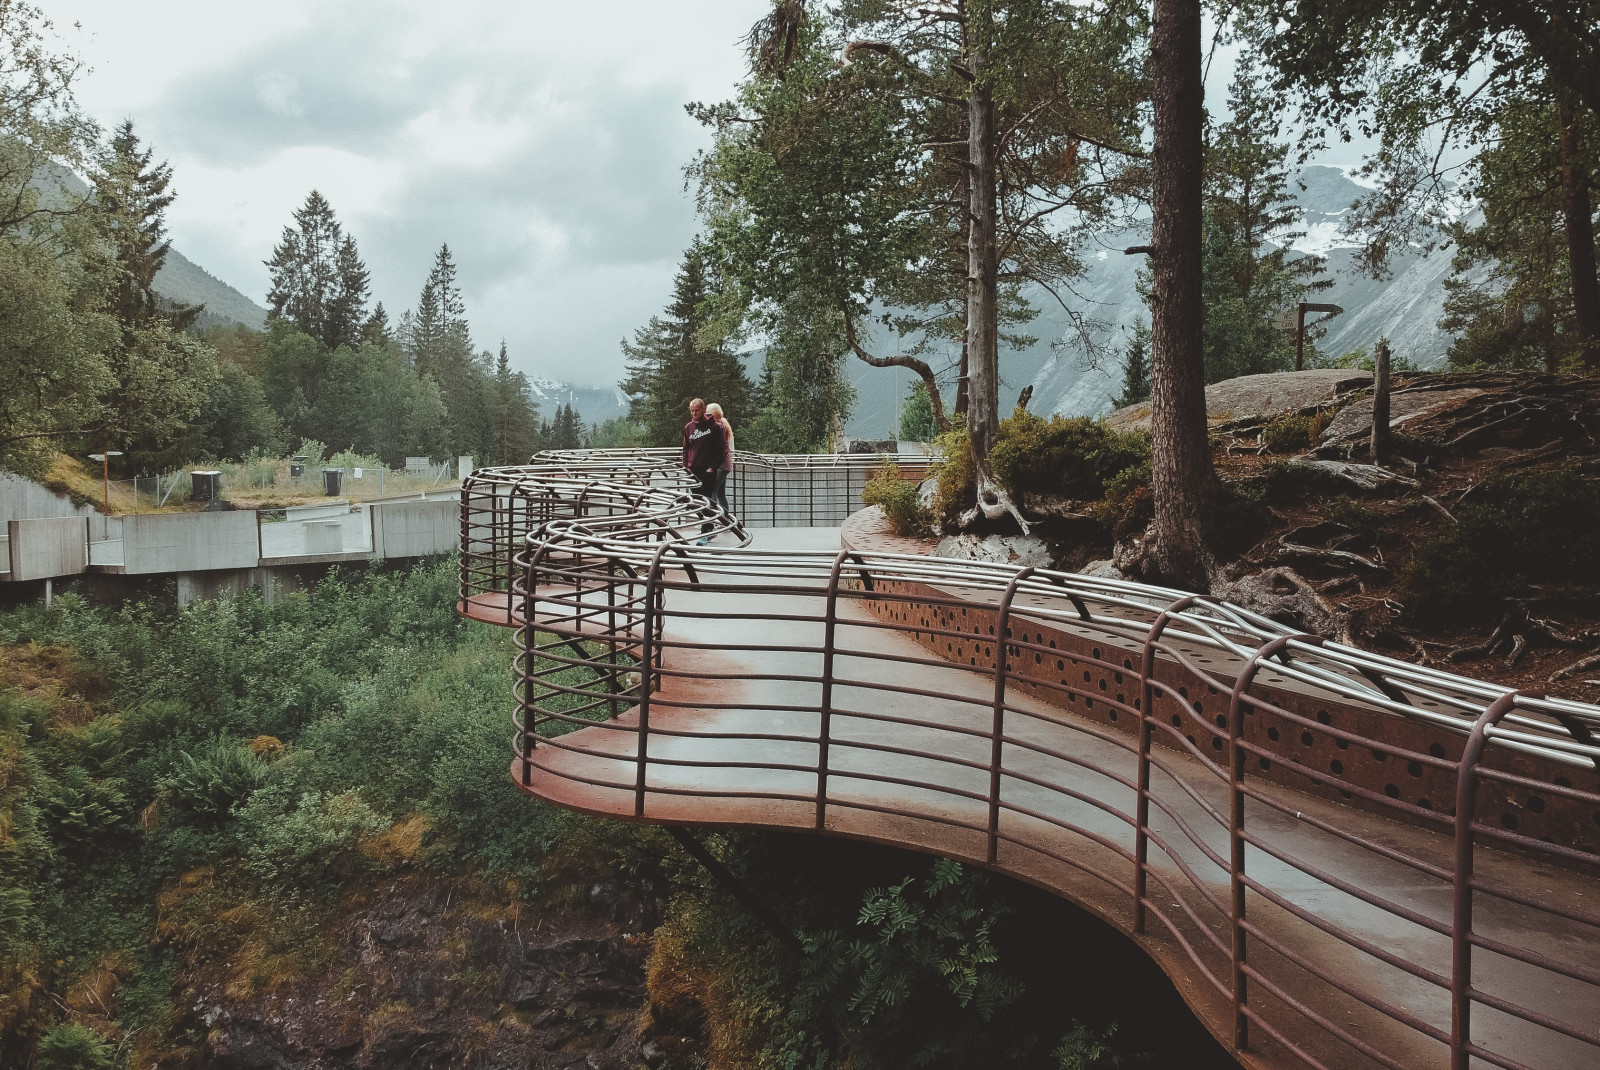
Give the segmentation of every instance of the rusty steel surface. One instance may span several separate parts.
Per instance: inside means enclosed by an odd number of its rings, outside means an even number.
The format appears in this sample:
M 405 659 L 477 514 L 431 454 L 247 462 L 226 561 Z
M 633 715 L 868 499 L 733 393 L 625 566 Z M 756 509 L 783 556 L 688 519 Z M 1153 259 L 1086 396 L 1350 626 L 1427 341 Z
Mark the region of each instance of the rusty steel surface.
M 670 456 L 594 452 L 477 474 L 463 488 L 461 613 L 517 629 L 514 779 L 529 794 L 574 809 L 641 821 L 802 829 L 907 846 L 987 866 L 1057 892 L 1121 928 L 1163 967 L 1202 1021 L 1249 1066 L 1589 1068 L 1600 1064 L 1600 706 L 1530 695 L 1322 641 L 1225 603 L 1172 590 L 1077 575 L 859 549 L 770 548 L 687 492 Z M 713 545 L 694 544 L 708 519 L 719 530 Z

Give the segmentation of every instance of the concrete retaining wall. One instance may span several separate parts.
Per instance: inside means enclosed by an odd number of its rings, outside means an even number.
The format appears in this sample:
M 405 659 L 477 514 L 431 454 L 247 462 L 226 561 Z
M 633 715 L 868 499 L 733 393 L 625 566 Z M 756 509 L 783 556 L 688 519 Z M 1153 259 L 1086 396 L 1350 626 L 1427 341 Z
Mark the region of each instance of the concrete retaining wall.
M 209 570 L 254 568 L 260 561 L 256 514 L 252 512 L 231 512 L 131 515 L 123 518 L 123 567 L 126 574 L 169 573 Z
M 84 517 L 69 516 L 60 518 L 39 518 L 7 521 L 7 529 L 10 570 L 6 578 L 13 581 L 35 580 L 80 574 L 87 569 L 87 527 Z
M 394 502 L 372 506 L 376 553 L 383 558 L 410 558 L 458 551 L 461 537 L 459 503 L 453 499 L 432 501 Z
M 10 472 L 0 472 L 0 527 L 12 520 L 94 515 L 97 511 L 91 506 L 75 504 L 65 495 Z

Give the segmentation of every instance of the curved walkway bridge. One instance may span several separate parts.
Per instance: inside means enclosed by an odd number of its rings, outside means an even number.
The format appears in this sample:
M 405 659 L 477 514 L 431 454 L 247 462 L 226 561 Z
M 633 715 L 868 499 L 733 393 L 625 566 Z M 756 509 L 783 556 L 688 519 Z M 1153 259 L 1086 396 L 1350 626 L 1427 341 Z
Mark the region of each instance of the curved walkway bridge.
M 526 793 L 559 806 L 633 821 L 809 830 L 923 850 L 991 868 L 1057 893 L 1118 927 L 1160 965 L 1210 1030 L 1250 1068 L 1600 1067 L 1600 707 L 1524 694 L 1301 635 L 1237 607 L 1172 590 L 1063 573 L 932 559 L 872 528 L 865 513 L 824 531 L 752 532 L 691 496 L 670 452 L 543 454 L 529 467 L 478 471 L 462 488 L 461 614 L 517 629 L 514 779 Z M 740 456 L 734 478 L 769 495 L 773 522 L 839 524 L 873 463 L 866 458 Z

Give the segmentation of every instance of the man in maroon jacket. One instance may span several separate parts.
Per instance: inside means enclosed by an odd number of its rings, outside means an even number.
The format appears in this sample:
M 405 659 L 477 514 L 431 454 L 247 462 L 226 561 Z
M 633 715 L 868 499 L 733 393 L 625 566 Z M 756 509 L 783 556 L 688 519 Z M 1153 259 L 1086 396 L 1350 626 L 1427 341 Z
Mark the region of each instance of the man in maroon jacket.
M 720 423 L 707 415 L 705 401 L 696 397 L 689 405 L 690 419 L 684 429 L 680 451 L 681 463 L 695 478 L 697 485 L 695 493 L 714 501 L 716 474 L 726 456 L 726 437 Z M 709 520 L 702 525 L 702 535 L 711 530 L 711 524 Z

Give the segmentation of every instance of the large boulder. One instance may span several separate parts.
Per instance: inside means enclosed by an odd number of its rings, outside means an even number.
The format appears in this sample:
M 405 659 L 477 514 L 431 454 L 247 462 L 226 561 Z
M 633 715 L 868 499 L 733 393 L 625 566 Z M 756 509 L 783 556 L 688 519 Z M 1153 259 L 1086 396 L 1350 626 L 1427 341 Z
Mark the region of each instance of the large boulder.
M 971 561 L 1006 564 L 1021 567 L 1053 567 L 1054 559 L 1044 541 L 1036 537 L 1020 535 L 982 535 L 949 535 L 939 540 L 934 556 Z
M 1348 369 L 1315 369 L 1296 372 L 1269 373 L 1239 377 L 1210 385 L 1205 390 L 1208 423 L 1220 424 L 1252 418 L 1269 419 L 1315 405 L 1341 393 L 1370 385 L 1372 378 L 1369 373 Z M 1107 423 L 1119 430 L 1148 429 L 1150 425 L 1150 404 L 1146 402 L 1117 410 L 1106 417 Z

